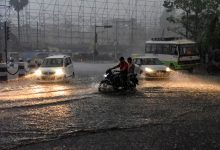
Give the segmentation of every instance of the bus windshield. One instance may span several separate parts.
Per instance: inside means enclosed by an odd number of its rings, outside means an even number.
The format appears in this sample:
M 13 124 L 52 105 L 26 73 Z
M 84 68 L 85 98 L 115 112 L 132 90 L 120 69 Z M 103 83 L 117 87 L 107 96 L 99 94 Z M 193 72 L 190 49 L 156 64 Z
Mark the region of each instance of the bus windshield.
M 45 59 L 42 64 L 41 66 L 44 67 L 62 67 L 63 65 L 63 59 L 61 58 L 52 58 L 50 59 Z
M 195 56 L 199 55 L 198 49 L 194 46 L 196 45 L 180 45 L 179 48 L 179 55 L 182 56 Z

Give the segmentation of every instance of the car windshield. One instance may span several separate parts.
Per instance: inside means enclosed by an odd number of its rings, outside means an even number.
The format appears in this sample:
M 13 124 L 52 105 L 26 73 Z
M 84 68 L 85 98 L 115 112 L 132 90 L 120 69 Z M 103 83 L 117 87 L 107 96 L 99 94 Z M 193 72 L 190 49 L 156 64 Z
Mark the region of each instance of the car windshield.
M 144 58 L 146 59 L 142 59 L 142 63 L 140 64 L 145 65 L 162 65 L 163 64 L 159 59 L 155 58 Z
M 179 48 L 179 52 L 180 56 L 195 56 L 199 55 L 198 49 L 194 46 L 196 45 L 181 45 Z
M 63 59 L 61 58 L 52 58 L 50 59 L 45 59 L 42 64 L 41 66 L 44 67 L 62 67 L 63 65 Z

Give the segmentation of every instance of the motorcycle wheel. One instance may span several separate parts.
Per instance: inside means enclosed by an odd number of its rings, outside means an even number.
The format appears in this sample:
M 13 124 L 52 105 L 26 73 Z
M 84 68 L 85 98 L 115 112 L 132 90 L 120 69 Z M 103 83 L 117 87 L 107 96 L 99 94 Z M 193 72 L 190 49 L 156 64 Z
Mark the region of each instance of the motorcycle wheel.
M 108 81 L 102 81 L 99 85 L 98 89 L 100 93 L 101 92 L 108 92 L 110 87 L 112 87 L 109 83 Z

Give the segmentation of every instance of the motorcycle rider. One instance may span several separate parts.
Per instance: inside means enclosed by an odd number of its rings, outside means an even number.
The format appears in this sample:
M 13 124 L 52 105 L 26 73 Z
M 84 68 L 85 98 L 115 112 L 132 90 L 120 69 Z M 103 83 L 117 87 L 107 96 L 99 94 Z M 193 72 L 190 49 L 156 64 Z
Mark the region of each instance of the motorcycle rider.
M 135 66 L 132 61 L 132 58 L 130 57 L 127 58 L 128 66 L 128 80 L 129 82 L 134 74 L 135 70 Z
M 119 64 L 109 69 L 111 70 L 115 69 L 120 68 L 120 79 L 122 84 L 125 90 L 127 87 L 127 82 L 128 68 L 128 64 L 125 60 L 124 57 L 120 57 L 119 62 L 120 60 Z
M 133 58 L 129 57 L 127 58 L 128 66 L 128 74 L 134 74 L 135 69 L 135 65 L 133 64 L 132 59 Z

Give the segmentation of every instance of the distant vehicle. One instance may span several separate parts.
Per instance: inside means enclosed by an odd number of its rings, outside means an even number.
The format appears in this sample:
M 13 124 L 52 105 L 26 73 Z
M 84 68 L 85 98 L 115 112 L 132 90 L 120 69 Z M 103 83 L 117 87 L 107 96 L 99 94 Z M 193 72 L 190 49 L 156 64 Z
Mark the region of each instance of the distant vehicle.
M 145 56 L 140 56 L 142 57 L 137 57 L 133 58 L 133 62 L 135 63 L 136 68 L 136 72 L 139 72 L 140 75 L 146 78 L 168 78 L 170 75 L 171 69 L 163 64 L 159 59 L 155 57 Z
M 47 53 L 38 53 L 34 58 L 34 62 L 39 66 L 42 64 L 44 59 L 50 55 Z
M 208 73 L 212 73 L 219 72 L 220 70 L 220 50 L 218 49 L 214 50 L 213 50 L 209 56 L 209 61 L 207 69 Z
M 14 64 L 15 62 L 13 57 L 10 57 L 9 60 L 8 64 L 10 67 L 14 67 Z
M 18 62 L 20 57 L 20 56 L 18 52 L 9 52 L 8 54 L 10 61 L 12 58 L 14 62 Z
M 173 38 L 155 38 L 145 43 L 145 53 L 149 56 L 157 57 L 160 60 L 166 65 L 172 69 L 175 70 L 188 70 L 189 72 L 193 72 L 194 67 L 200 64 L 200 55 L 195 42 L 187 39 Z
M 70 56 L 62 55 L 53 55 L 55 56 L 51 56 L 44 59 L 42 64 L 41 65 L 35 72 L 35 74 L 37 81 L 42 81 L 51 82 L 49 81 L 55 82 L 60 81 L 64 81 L 69 78 L 74 77 L 74 68 L 73 63 Z
M 28 58 L 27 61 L 27 65 L 28 71 L 30 74 L 34 73 L 37 68 L 39 67 L 35 62 L 35 61 L 30 58 Z

